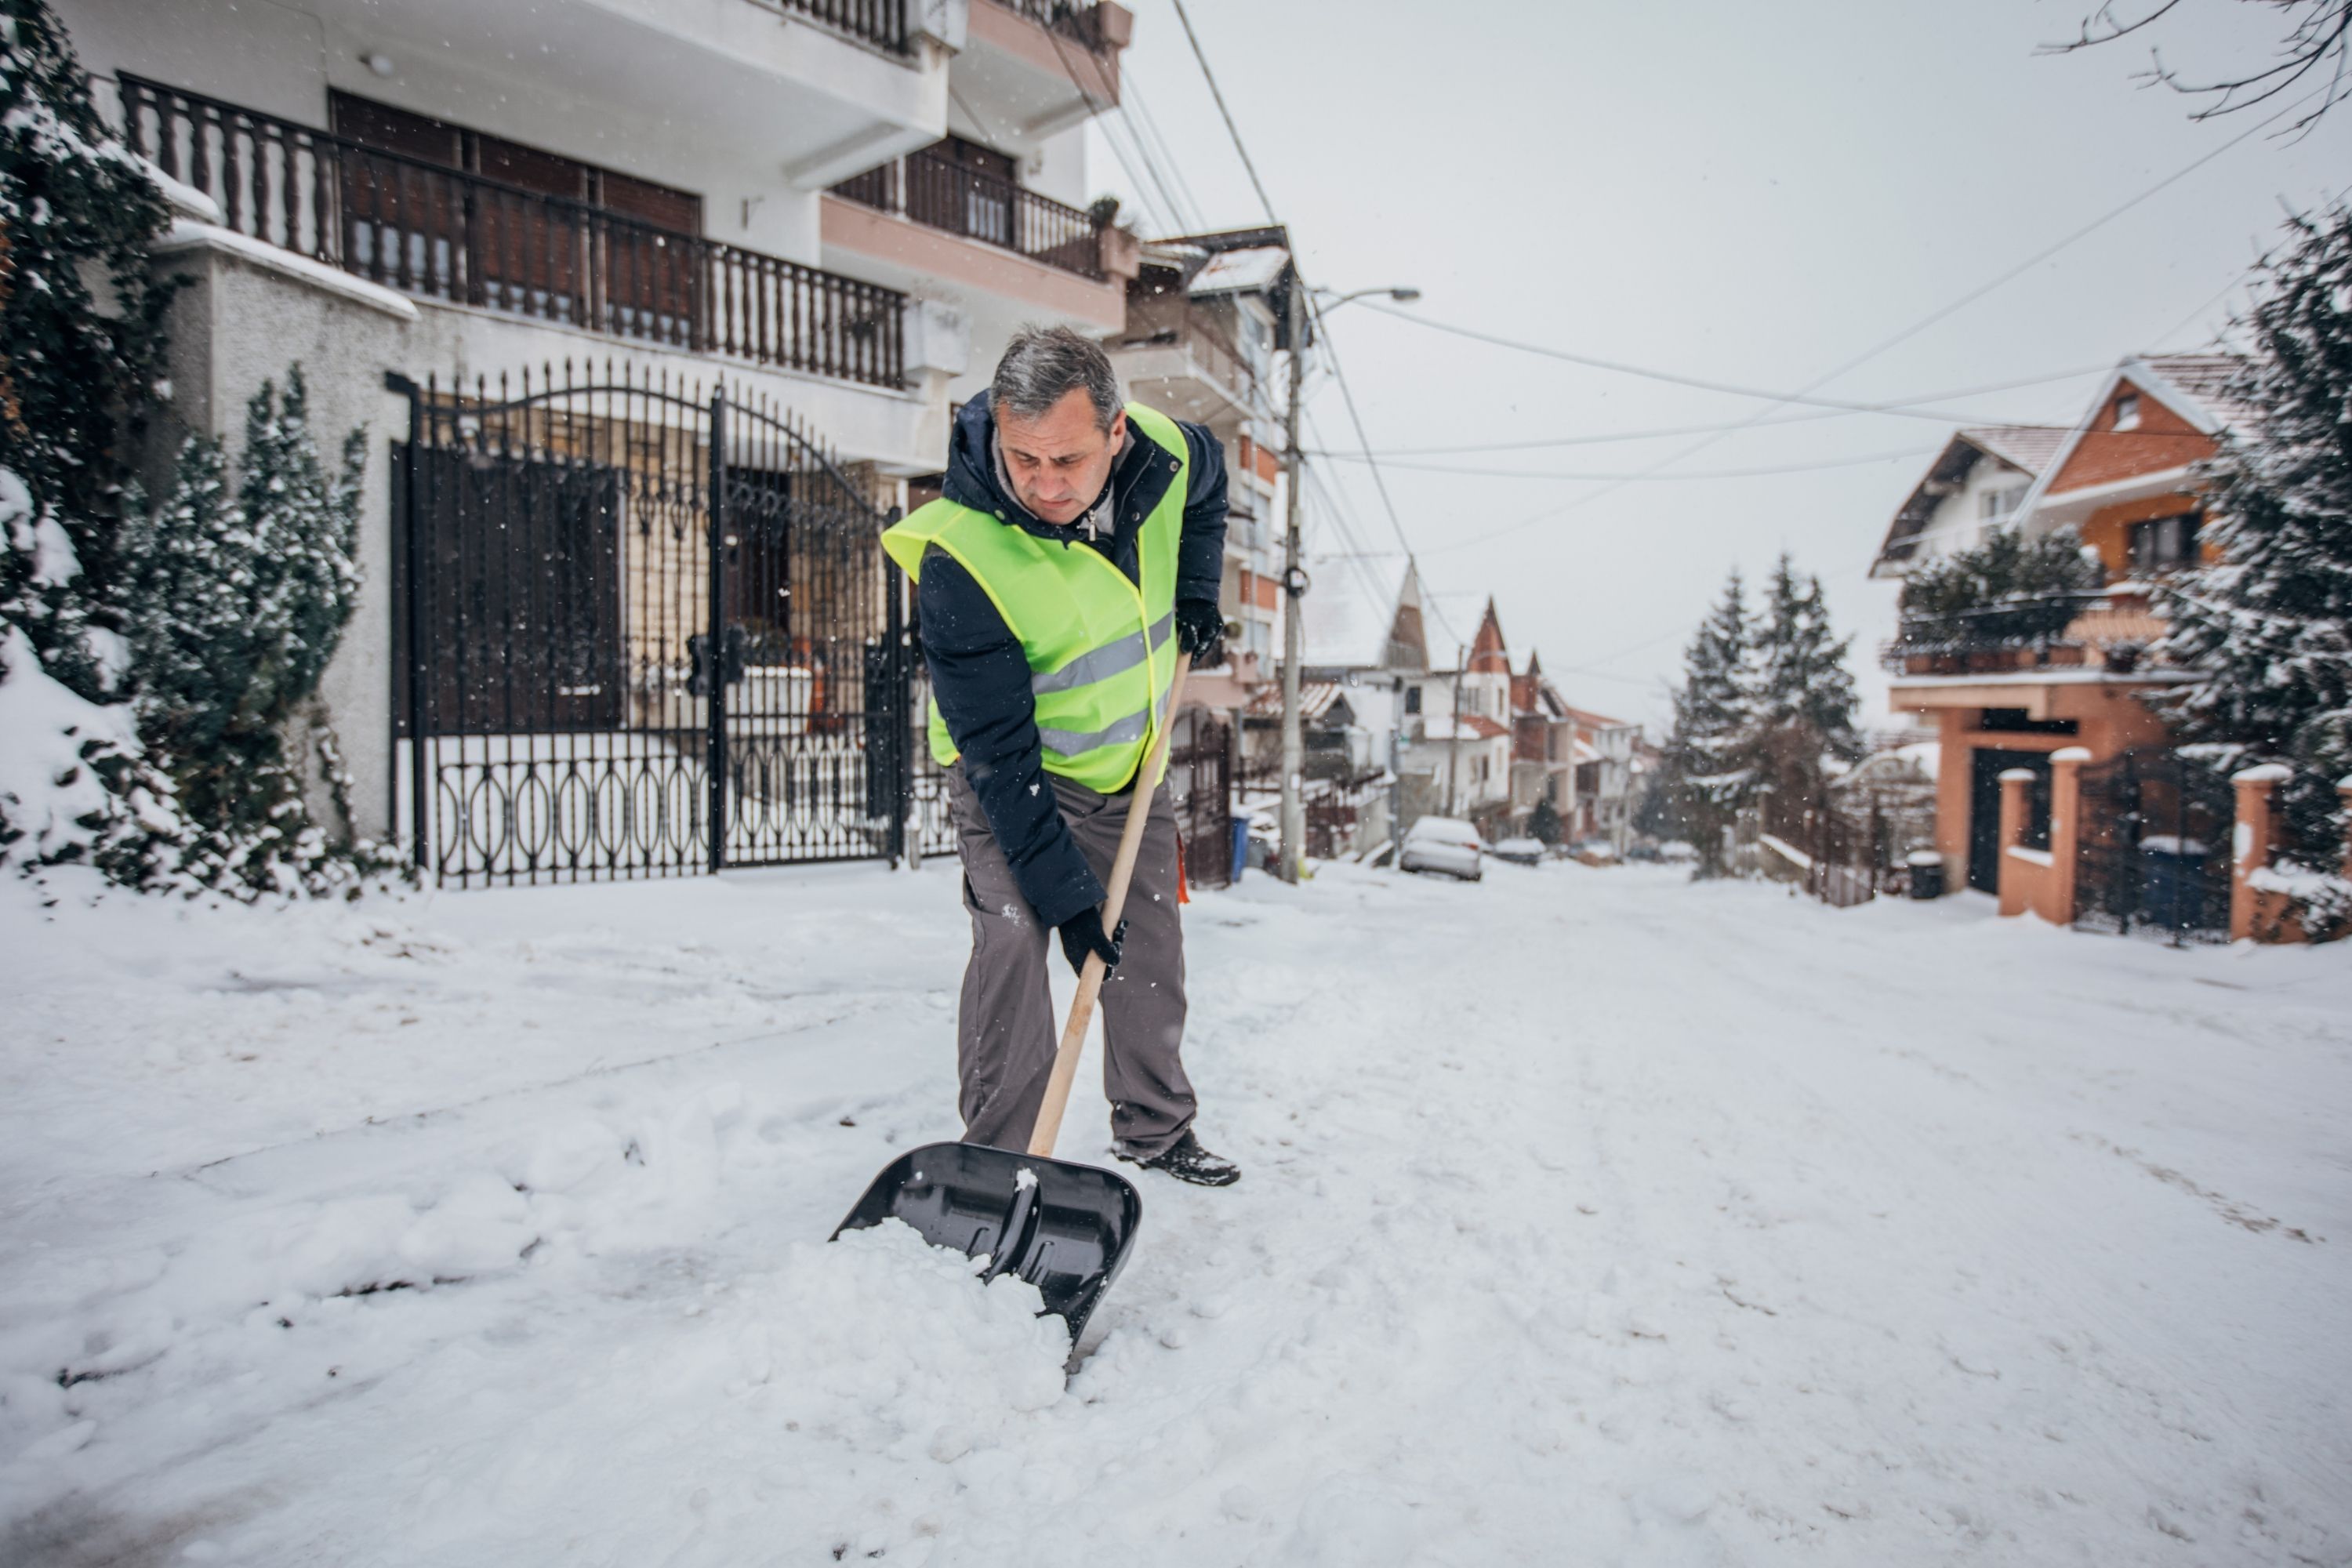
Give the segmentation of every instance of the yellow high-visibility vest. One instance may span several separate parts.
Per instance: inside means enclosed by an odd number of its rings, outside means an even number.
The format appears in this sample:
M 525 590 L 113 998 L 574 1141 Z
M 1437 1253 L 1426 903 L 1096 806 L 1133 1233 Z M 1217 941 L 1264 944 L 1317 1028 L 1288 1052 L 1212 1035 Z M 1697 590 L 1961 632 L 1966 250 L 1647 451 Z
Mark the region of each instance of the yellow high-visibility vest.
M 1084 543 L 1045 540 L 989 512 L 938 499 L 885 531 L 882 542 L 890 558 L 919 582 L 924 552 L 936 545 L 961 564 L 987 594 L 1021 645 L 1028 664 L 1045 771 L 1102 793 L 1119 792 L 1133 779 L 1166 717 L 1164 710 L 1177 654 L 1173 619 L 1176 572 L 1187 488 L 1186 439 L 1173 419 L 1132 402 L 1125 406 L 1130 429 L 1176 459 L 1177 473 L 1165 494 L 1143 521 L 1137 545 L 1139 581 L 1131 582 L 1107 556 Z M 943 766 L 955 763 L 958 753 L 934 699 L 927 726 L 932 755 Z

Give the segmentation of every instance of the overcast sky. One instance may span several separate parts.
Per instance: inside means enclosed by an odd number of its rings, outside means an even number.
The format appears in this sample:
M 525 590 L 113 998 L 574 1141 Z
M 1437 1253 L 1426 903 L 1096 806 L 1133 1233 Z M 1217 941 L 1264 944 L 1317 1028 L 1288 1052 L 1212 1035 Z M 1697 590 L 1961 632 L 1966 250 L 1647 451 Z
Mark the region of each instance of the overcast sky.
M 1407 283 L 1424 290 L 1415 314 L 1504 337 L 1745 387 L 1795 390 L 1876 347 L 2251 129 L 2270 109 L 2192 124 L 2193 100 L 2136 82 L 2152 40 L 2187 75 L 2265 62 L 2280 33 L 2270 8 L 2242 0 L 2190 0 L 2140 38 L 2054 58 L 2036 47 L 2072 37 L 2092 1 L 1704 0 L 1458 5 L 1368 0 L 1348 6 L 1187 0 L 1194 24 L 1310 281 L 1340 289 Z M 1893 587 L 1864 576 L 1885 526 L 1954 424 L 1869 413 L 1729 433 L 1653 478 L 1612 489 L 1578 476 L 1640 471 L 1699 443 L 1699 436 L 1408 459 L 1571 477 L 1517 478 L 1387 469 L 1403 527 L 1454 629 L 1466 638 L 1489 592 L 1517 655 L 1533 646 L 1573 702 L 1657 722 L 1689 633 L 1734 563 L 1759 580 L 1783 547 L 1823 581 L 1841 629 L 1853 632 L 1867 716 L 1885 713 L 1874 645 L 1893 631 Z M 2134 352 L 2206 347 L 2225 326 L 2252 259 L 2279 235 L 2284 202 L 2308 208 L 2352 184 L 2352 103 L 2296 142 L 2261 131 L 1974 303 L 1825 384 L 1819 395 L 1874 403 L 2079 372 L 2067 379 L 1941 403 L 1969 421 L 2073 422 L 2105 369 Z M 1331 332 L 1376 450 L 1548 440 L 1783 416 L 1803 411 L 1536 358 L 1382 318 L 1367 300 L 1336 315 Z M 1149 114 L 1182 220 L 1223 229 L 1265 221 L 1168 0 L 1129 0 L 1138 15 L 1118 140 Z M 1396 545 L 1362 466 L 1328 461 L 1321 468 L 1367 548 Z M 1131 179 L 1097 128 L 1089 155 L 1095 184 L 1125 196 L 1148 234 L 1168 205 L 1142 169 Z M 1325 377 L 1308 405 L 1325 444 L 1355 447 L 1339 390 Z M 1735 479 L 1706 474 L 1830 464 L 1817 470 Z M 1331 524 L 1318 520 L 1309 549 L 1342 548 Z

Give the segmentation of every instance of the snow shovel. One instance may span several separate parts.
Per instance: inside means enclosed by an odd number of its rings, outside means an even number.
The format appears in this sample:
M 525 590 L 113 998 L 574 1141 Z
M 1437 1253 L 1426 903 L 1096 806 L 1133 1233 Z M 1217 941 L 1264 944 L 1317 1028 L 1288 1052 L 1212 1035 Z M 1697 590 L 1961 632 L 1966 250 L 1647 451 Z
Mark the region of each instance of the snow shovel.
M 990 1259 L 983 1279 L 1011 1273 L 1039 1289 L 1046 1312 L 1061 1316 L 1068 1325 L 1074 1352 L 1089 1316 L 1125 1263 L 1140 1222 L 1140 1197 L 1128 1180 L 1109 1171 L 1051 1158 L 1094 1008 L 1107 972 L 1099 954 L 1087 956 L 1025 1153 L 963 1142 L 935 1143 L 915 1149 L 886 1165 L 833 1235 L 898 1218 L 932 1245 Z M 1133 792 L 1102 908 L 1105 929 L 1117 931 L 1155 791 L 1141 781 L 1158 779 L 1170 744 L 1171 724 L 1163 723 Z M 1165 711 L 1171 721 L 1180 705 L 1191 656 L 1179 654 Z

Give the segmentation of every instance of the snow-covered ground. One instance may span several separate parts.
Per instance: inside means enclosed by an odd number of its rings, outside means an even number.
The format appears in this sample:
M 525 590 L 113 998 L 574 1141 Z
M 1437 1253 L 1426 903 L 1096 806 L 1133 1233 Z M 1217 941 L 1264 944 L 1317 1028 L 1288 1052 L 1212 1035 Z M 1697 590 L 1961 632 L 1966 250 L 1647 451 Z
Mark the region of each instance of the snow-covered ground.
M 137 1564 L 1328 1563 L 2342 1563 L 2352 1559 L 2352 950 L 2185 952 L 1992 920 L 1978 898 L 1832 911 L 1760 886 L 1695 887 L 1664 870 L 1497 867 L 1476 887 L 1333 868 L 1299 890 L 1256 879 L 1189 910 L 1202 1131 L 1248 1172 L 1223 1193 L 1146 1178 L 1144 1235 L 1065 1389 L 1055 1321 L 901 1234 L 822 1239 L 892 1151 L 953 1133 L 951 1014 L 965 941 L 952 862 L 912 875 L 854 867 L 270 911 L 0 895 L 7 992 L 0 1063 L 0 1563 Z M 1101 1156 L 1099 1092 L 1075 1105 L 1061 1152 Z

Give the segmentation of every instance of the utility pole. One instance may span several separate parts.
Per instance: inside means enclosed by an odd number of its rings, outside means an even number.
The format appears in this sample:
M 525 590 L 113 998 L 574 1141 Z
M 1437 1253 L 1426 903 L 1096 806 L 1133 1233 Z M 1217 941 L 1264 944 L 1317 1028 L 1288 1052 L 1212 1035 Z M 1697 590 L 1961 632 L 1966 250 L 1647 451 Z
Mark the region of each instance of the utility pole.
M 1300 791 L 1303 768 L 1303 740 L 1300 689 L 1303 651 L 1302 600 L 1307 585 L 1301 561 L 1301 507 L 1304 467 L 1300 433 L 1304 363 L 1303 281 L 1293 262 L 1285 314 L 1289 346 L 1288 395 L 1286 414 L 1286 510 L 1283 589 L 1285 595 L 1284 662 L 1282 671 L 1282 724 L 1279 792 L 1280 876 L 1285 882 L 1297 883 L 1304 853 L 1303 810 Z

